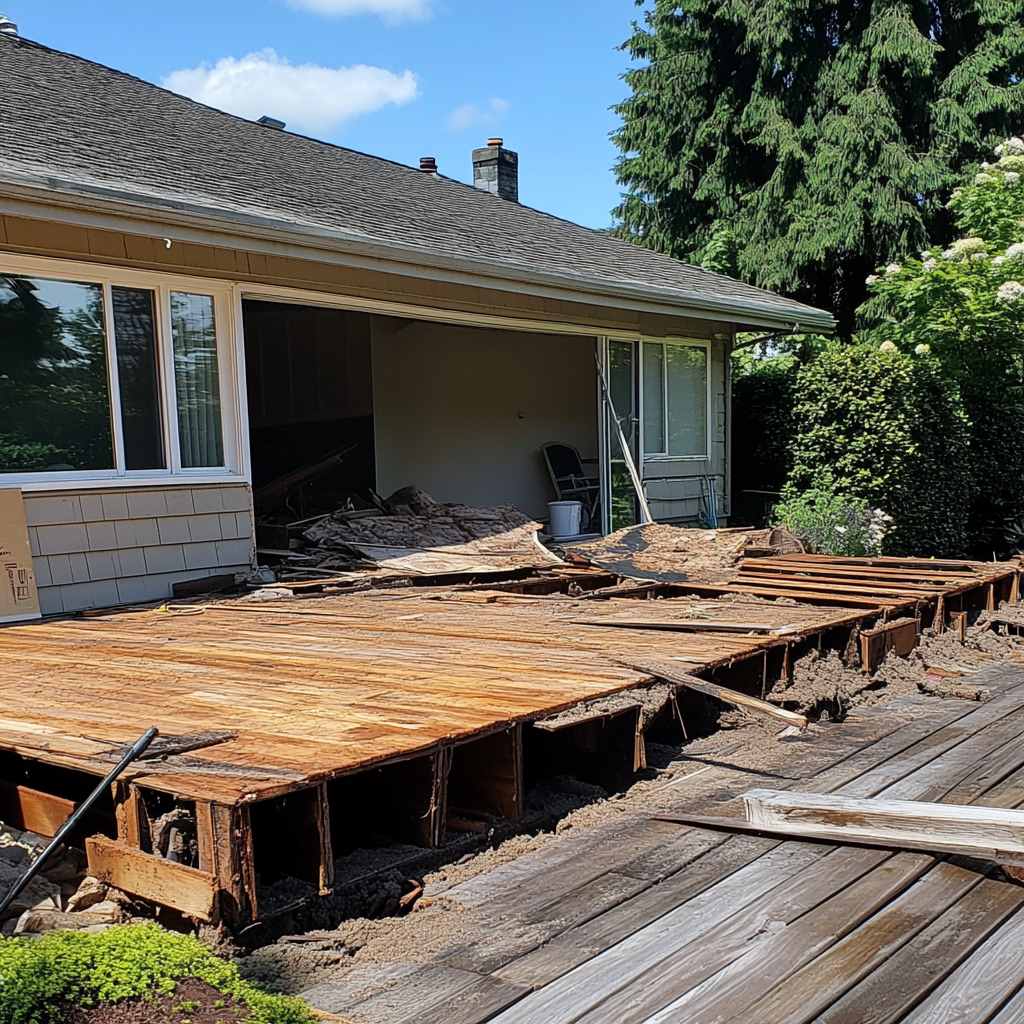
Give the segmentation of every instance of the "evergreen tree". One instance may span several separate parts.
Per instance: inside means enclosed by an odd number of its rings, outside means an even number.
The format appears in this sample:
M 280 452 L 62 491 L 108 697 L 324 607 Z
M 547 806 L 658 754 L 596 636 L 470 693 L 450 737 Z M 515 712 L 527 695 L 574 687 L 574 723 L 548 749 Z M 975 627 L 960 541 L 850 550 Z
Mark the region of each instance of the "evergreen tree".
M 845 334 L 852 330 L 855 310 L 865 300 L 865 278 L 876 266 L 935 241 L 948 241 L 950 229 L 944 203 L 953 184 L 998 141 L 1019 128 L 1024 106 L 1024 0 L 654 0 L 624 46 L 637 63 L 624 76 L 632 94 L 616 108 L 623 122 L 613 139 L 622 153 L 615 169 L 626 192 L 616 214 L 624 233 L 646 245 L 833 310 Z

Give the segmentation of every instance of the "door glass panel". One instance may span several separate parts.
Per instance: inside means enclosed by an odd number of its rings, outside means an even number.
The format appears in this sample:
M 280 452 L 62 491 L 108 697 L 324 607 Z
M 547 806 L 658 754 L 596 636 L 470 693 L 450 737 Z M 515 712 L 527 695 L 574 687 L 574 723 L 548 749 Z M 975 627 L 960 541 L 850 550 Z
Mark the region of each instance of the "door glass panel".
M 166 469 L 159 381 L 154 293 L 146 289 L 113 287 L 111 292 L 126 470 Z
M 667 345 L 665 349 L 667 354 L 668 426 L 668 454 L 675 456 L 704 456 L 707 451 L 707 350 L 693 346 Z
M 645 453 L 658 454 L 665 454 L 665 368 L 664 345 L 645 343 L 642 345 L 643 357 L 643 436 Z
M 171 317 L 180 455 L 182 468 L 220 467 L 224 464 L 217 343 L 213 296 L 173 292 L 171 296 Z
M 635 343 L 610 340 L 608 344 L 609 357 L 609 391 L 616 414 L 632 456 L 636 461 L 638 445 L 636 407 Z M 609 474 L 611 495 L 610 512 L 610 526 L 613 531 L 638 522 L 635 492 L 622 453 L 614 423 L 609 422 L 609 450 L 610 456 Z
M 34 472 L 114 469 L 114 460 L 102 289 L 100 285 L 0 274 L 0 472 Z

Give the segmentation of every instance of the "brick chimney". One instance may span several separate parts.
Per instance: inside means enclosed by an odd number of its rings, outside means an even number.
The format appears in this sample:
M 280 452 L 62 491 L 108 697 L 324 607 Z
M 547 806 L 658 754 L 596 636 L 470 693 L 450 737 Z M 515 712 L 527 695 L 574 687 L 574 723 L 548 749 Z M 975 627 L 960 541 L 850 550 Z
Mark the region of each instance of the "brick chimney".
M 474 149 L 472 154 L 474 183 L 476 187 L 510 201 L 518 202 L 518 154 L 504 147 L 502 138 L 495 137 L 487 140 L 486 147 Z

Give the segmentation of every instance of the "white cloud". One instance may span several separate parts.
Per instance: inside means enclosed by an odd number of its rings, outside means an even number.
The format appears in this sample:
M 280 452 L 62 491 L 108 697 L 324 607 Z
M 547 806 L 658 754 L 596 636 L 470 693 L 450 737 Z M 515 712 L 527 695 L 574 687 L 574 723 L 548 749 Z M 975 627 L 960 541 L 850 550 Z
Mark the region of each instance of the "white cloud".
M 463 104 L 451 111 L 447 120 L 449 130 L 455 133 L 461 133 L 472 127 L 484 125 L 493 126 L 501 120 L 501 116 L 509 109 L 510 105 L 507 100 L 497 97 L 492 97 L 485 104 L 469 103 Z
M 165 87 L 211 106 L 254 120 L 264 114 L 286 121 L 289 128 L 317 133 L 329 132 L 344 121 L 391 104 L 402 105 L 417 96 L 417 80 L 410 70 L 397 73 L 375 66 L 324 67 L 310 64 L 292 64 L 270 48 L 238 58 L 224 57 L 214 64 L 173 71 L 162 80 Z
M 366 14 L 378 15 L 389 21 L 398 21 L 430 17 L 432 0 L 289 0 L 292 6 L 328 16 L 344 16 Z

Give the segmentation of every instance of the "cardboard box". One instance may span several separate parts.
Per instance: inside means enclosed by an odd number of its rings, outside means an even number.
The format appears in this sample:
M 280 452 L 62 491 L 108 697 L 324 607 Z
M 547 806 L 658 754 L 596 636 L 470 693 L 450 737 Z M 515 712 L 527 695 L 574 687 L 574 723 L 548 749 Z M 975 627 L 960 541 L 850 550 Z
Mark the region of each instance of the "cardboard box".
M 20 489 L 0 489 L 0 624 L 41 618 L 37 588 L 33 567 L 23 499 Z

